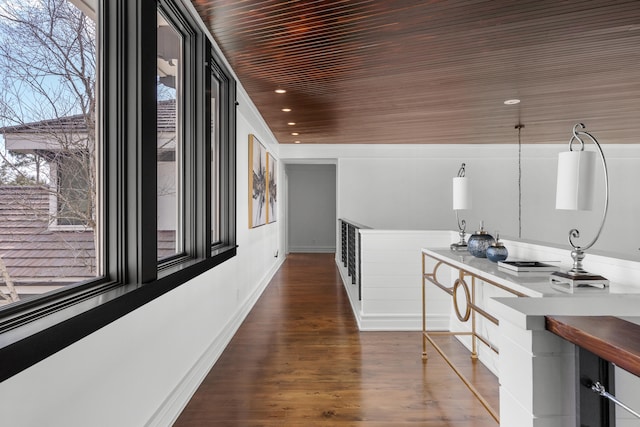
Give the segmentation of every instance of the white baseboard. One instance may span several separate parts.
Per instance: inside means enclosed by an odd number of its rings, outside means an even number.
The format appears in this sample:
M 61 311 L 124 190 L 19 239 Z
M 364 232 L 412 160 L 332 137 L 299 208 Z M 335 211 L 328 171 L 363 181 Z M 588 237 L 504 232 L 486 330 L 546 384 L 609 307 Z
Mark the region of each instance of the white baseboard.
M 147 422 L 145 427 L 164 427 L 173 425 L 204 379 L 223 352 L 244 320 L 286 258 L 281 256 L 277 263 L 267 273 L 251 295 L 245 301 L 237 312 L 227 323 L 220 334 L 214 338 L 212 342 L 194 365 Z
M 336 253 L 336 247 L 334 246 L 289 246 L 289 253 Z

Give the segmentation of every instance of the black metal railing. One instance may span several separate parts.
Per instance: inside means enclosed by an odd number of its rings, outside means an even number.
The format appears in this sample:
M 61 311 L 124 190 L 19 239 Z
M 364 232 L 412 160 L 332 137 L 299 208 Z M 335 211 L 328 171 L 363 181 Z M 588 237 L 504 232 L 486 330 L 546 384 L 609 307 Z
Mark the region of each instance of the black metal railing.
M 358 286 L 358 298 L 361 299 L 361 257 L 360 248 L 361 242 L 359 230 L 371 228 L 349 220 L 343 219 L 339 219 L 340 223 L 341 237 L 341 261 L 346 268 L 352 284 Z

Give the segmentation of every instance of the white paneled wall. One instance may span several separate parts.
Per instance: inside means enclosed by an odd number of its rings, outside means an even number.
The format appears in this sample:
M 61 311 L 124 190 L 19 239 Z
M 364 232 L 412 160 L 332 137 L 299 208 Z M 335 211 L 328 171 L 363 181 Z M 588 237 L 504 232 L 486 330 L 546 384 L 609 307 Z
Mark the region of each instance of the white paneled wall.
M 342 266 L 338 255 L 337 259 L 359 326 L 361 330 L 422 330 L 422 269 L 421 248 L 426 246 L 447 247 L 457 235 L 449 231 L 430 231 L 372 230 L 364 229 L 359 231 L 361 236 L 361 266 L 362 300 L 358 301 L 357 285 L 351 285 L 350 279 L 346 280 L 346 269 Z M 427 285 L 427 327 L 431 330 L 445 330 L 449 328 L 449 322 L 451 298 L 447 294 L 433 286 Z M 439 273 L 447 274 L 448 267 L 442 267 Z

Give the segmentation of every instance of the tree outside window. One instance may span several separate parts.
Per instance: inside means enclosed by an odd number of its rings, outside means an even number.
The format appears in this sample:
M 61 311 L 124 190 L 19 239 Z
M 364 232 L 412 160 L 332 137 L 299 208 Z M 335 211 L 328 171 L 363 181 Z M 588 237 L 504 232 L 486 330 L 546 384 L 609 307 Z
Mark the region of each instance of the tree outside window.
M 0 199 L 0 302 L 8 303 L 97 276 L 100 272 L 96 257 L 99 232 L 97 224 L 97 209 L 98 179 L 96 119 L 96 69 L 97 59 L 95 14 L 82 2 L 82 11 L 69 0 L 37 0 L 29 1 L 7 0 L 0 3 Z

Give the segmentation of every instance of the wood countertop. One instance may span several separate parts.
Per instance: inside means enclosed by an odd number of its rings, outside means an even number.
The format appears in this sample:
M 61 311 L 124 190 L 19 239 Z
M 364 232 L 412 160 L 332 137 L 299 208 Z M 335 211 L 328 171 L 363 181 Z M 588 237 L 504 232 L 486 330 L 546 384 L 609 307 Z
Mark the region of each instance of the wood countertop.
M 609 361 L 635 375 L 640 377 L 640 325 L 614 316 L 546 316 L 546 329 L 572 343 L 590 351 L 602 358 Z

